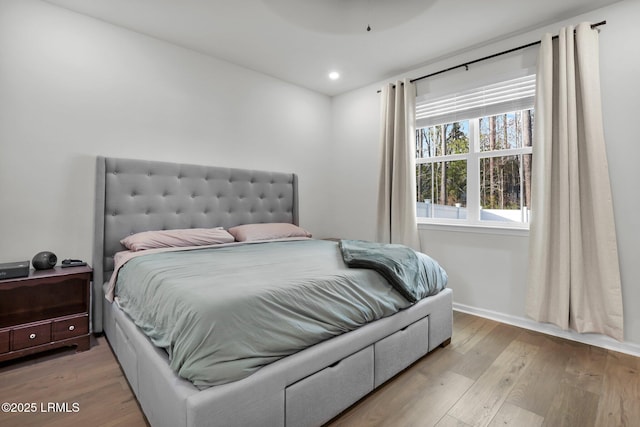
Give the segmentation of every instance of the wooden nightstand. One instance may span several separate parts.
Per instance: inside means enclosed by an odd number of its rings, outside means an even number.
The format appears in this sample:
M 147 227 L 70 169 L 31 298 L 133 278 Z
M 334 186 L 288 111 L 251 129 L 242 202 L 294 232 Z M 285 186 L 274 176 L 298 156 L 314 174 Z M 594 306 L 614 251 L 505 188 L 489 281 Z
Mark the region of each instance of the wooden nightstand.
M 32 271 L 28 277 L 0 280 L 0 362 L 11 359 L 55 348 L 76 345 L 78 351 L 88 350 L 90 346 L 89 321 L 90 287 L 92 269 L 88 266 L 63 268 L 59 267 L 48 270 Z

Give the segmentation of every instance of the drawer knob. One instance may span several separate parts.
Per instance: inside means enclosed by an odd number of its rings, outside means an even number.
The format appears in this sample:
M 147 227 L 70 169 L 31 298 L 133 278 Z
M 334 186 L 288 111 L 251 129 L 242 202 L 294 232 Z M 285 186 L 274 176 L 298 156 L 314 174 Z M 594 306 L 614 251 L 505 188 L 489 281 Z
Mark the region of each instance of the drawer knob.
M 70 325 L 68 328 L 69 331 L 73 331 L 75 328 L 75 326 L 74 325 Z
M 34 339 L 36 338 L 36 334 L 35 333 L 31 333 L 29 336 L 29 339 Z

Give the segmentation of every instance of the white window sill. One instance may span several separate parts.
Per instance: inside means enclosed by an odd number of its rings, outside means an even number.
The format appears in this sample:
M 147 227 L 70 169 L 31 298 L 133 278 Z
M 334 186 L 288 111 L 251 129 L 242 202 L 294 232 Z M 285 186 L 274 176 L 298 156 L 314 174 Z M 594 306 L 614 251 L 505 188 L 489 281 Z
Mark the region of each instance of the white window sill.
M 459 223 L 449 223 L 445 224 L 441 223 L 425 222 L 418 219 L 418 229 L 421 230 L 447 231 L 469 233 L 484 234 L 505 235 L 529 237 L 529 229 L 521 226 L 507 226 L 496 224 L 498 225 L 479 225 Z

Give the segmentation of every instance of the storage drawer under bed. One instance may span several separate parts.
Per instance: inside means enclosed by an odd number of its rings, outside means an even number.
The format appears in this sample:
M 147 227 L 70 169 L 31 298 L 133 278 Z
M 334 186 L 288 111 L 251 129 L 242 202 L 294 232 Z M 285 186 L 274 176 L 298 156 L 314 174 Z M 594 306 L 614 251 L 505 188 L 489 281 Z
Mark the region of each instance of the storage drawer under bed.
M 285 391 L 285 414 L 287 427 L 315 426 L 320 425 L 334 417 L 364 396 L 373 390 L 374 353 L 372 345 L 322 370 L 287 387 Z
M 379 341 L 374 344 L 375 371 L 374 378 L 375 387 L 379 386 L 392 377 L 407 367 L 428 352 L 429 346 L 428 334 L 429 318 L 426 317 L 411 324 L 399 331 Z

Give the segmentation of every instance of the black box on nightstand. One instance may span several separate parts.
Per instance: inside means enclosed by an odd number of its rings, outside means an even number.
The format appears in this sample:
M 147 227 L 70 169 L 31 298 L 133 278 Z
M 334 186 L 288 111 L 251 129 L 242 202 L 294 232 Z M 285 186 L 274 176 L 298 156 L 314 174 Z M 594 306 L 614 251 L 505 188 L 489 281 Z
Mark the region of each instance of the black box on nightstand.
M 6 263 L 0 263 L 0 280 L 8 279 L 12 278 L 27 277 L 29 274 L 30 267 L 30 263 L 27 259 L 27 261 L 16 262 Z

